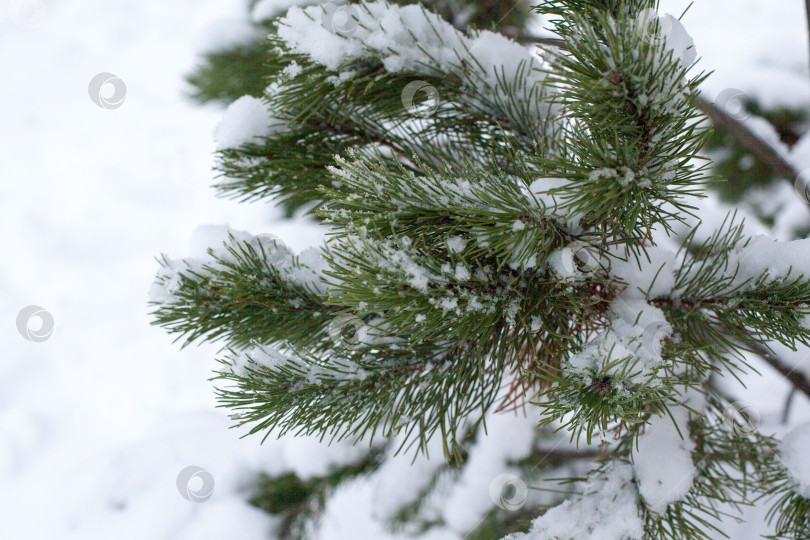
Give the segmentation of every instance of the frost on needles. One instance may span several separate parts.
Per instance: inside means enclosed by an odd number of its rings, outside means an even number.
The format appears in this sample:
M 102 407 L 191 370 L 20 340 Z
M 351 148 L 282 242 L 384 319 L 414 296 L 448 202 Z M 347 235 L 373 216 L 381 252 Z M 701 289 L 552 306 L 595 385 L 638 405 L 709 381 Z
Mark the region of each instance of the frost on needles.
M 253 434 L 312 434 L 329 441 L 346 439 L 368 445 L 390 444 L 417 457 L 436 447 L 461 468 L 473 466 L 469 440 L 485 441 L 485 426 L 499 410 L 519 408 L 538 418 L 521 453 L 496 452 L 500 460 L 539 461 L 560 433 L 597 453 L 591 467 L 558 468 L 577 482 L 560 503 L 508 538 L 531 540 L 572 539 L 713 538 L 724 511 L 755 501 L 769 499 L 779 538 L 807 538 L 810 524 L 806 469 L 795 456 L 806 429 L 780 442 L 762 434 L 723 428 L 730 403 L 712 381 L 747 369 L 744 353 L 757 343 L 807 344 L 810 337 L 810 240 L 783 243 L 747 236 L 734 216 L 709 234 L 690 231 L 673 250 L 675 225 L 682 230 L 708 178 L 699 152 L 707 136 L 694 102 L 703 75 L 695 74 L 696 46 L 675 17 L 657 15 L 655 2 L 644 0 L 552 0 L 537 6 L 559 38 L 557 44 L 531 48 L 489 31 L 462 31 L 418 5 L 355 4 L 356 29 L 342 33 L 323 27 L 321 6 L 295 6 L 279 19 L 263 53 L 271 75 L 262 98 L 248 97 L 233 102 L 218 132 L 219 191 L 245 200 L 273 197 L 291 211 L 305 207 L 330 229 L 326 245 L 297 255 L 266 237 L 226 230 L 204 255 L 183 261 L 163 257 L 153 296 L 155 321 L 188 342 L 222 340 L 223 354 L 217 380 L 219 398 Z M 413 82 L 433 88 L 429 105 L 406 103 L 402 91 Z M 509 446 L 508 436 L 492 445 Z

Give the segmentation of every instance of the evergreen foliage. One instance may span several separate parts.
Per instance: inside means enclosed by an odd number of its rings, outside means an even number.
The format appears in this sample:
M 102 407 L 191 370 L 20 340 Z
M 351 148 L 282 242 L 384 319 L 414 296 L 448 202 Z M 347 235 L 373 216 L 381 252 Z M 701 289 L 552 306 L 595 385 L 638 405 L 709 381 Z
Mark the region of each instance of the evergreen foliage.
M 391 525 L 416 535 L 438 524 L 422 519 L 421 504 L 442 475 L 462 474 L 471 442 L 485 438 L 487 419 L 497 411 L 526 407 L 539 417 L 530 451 L 512 463 L 528 481 L 550 467 L 570 476 L 548 503 L 569 500 L 545 515 L 558 519 L 594 504 L 595 493 L 615 488 L 616 498 L 595 505 L 624 519 L 623 530 L 594 522 L 587 537 L 711 539 L 727 511 L 767 499 L 780 538 L 808 538 L 808 502 L 777 458 L 777 441 L 753 431 L 740 432 L 731 401 L 713 382 L 745 371 L 750 344 L 810 345 L 810 266 L 799 252 L 806 244 L 766 244 L 746 236 L 734 215 L 718 231 L 691 230 L 677 252 L 666 250 L 676 227 L 685 228 L 710 177 L 701 151 L 709 136 L 694 100 L 705 75 L 695 72 L 693 51 L 678 43 L 677 20 L 666 33 L 654 0 L 545 0 L 535 8 L 548 20 L 561 43 L 534 51 L 478 28 L 523 29 L 527 18 L 509 3 L 427 2 L 420 6 L 356 3 L 357 35 L 332 33 L 332 45 L 346 48 L 335 63 L 294 36 L 319 24 L 317 7 L 299 10 L 271 23 L 267 44 L 217 55 L 192 78 L 201 100 L 231 101 L 243 93 L 261 97 L 271 119 L 283 127 L 219 154 L 219 193 L 245 200 L 273 198 L 291 212 L 305 207 L 330 228 L 323 250 L 294 255 L 276 239 L 233 234 L 225 246 L 212 246 L 206 261 L 162 259 L 157 283 L 166 293 L 154 306 L 155 321 L 184 341 L 223 341 L 222 367 L 216 377 L 218 398 L 251 433 L 276 436 L 287 433 L 373 444 L 365 460 L 320 479 L 266 478 L 254 504 L 286 516 L 280 538 L 301 536 L 331 488 L 350 476 L 368 473 L 385 460 L 375 444 L 418 456 L 441 446 L 448 461 L 420 497 L 404 505 Z M 556 539 L 543 515 L 502 512 L 494 507 L 470 538 Z M 659 496 L 643 465 L 656 445 L 666 443 L 663 458 L 685 459 L 689 467 Z M 573 453 L 560 463 L 543 463 L 551 442 L 559 444 L 560 434 L 598 454 Z M 415 82 L 428 100 L 407 104 L 402 92 Z M 596 457 L 592 471 L 577 465 Z M 781 255 L 775 266 L 766 254 Z
M 200 103 L 215 102 L 225 104 L 231 103 L 243 95 L 262 96 L 267 83 L 277 72 L 266 61 L 267 43 L 263 36 L 245 43 L 228 47 L 224 50 L 206 53 L 201 62 L 186 78 L 192 87 L 191 96 Z M 462 30 L 467 29 L 489 29 L 511 35 L 518 35 L 524 30 L 531 15 L 530 3 L 524 0 L 481 0 L 473 2 L 466 0 L 422 0 L 421 4 Z M 256 11 L 259 0 L 250 0 L 248 7 L 252 23 L 259 37 L 275 31 L 274 21 L 285 13 L 291 2 L 280 2 L 277 9 Z M 414 3 L 407 0 L 390 2 L 403 5 Z M 330 4 L 338 6 L 350 3 L 337 1 Z M 319 4 L 313 0 L 311 4 Z

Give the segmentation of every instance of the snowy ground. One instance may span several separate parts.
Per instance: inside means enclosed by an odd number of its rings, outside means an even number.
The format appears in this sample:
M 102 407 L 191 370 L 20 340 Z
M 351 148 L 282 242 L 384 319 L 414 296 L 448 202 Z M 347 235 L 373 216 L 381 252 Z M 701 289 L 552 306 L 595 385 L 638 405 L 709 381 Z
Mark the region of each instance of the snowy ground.
M 313 440 L 259 443 L 257 438 L 239 440 L 222 411 L 215 409 L 209 378 L 216 349 L 207 347 L 179 350 L 161 330 L 150 326 L 145 298 L 161 251 L 178 257 L 188 253 L 193 230 L 202 223 L 229 223 L 233 228 L 274 233 L 296 250 L 318 242 L 318 231 L 302 222 L 280 222 L 274 209 L 261 204 L 245 205 L 215 199 L 210 189 L 212 136 L 220 111 L 196 107 L 183 98 L 182 74 L 193 64 L 196 37 L 216 18 L 241 13 L 239 0 L 119 0 L 111 3 L 98 0 L 8 0 L 0 13 L 0 61 L 4 74 L 0 97 L 3 132 L 0 141 L 0 222 L 5 247 L 0 273 L 0 421 L 0 539 L 265 539 L 272 520 L 243 501 L 245 485 L 257 471 L 277 472 L 290 469 L 306 475 L 325 470 L 327 456 Z M 773 103 L 810 107 L 806 28 L 802 0 L 704 0 L 695 4 L 684 20 L 708 69 L 717 70 L 705 87 L 711 96 L 731 87 Z M 365 519 L 371 488 L 360 485 L 339 494 L 328 510 L 323 538 L 382 538 Z M 778 420 L 787 387 L 767 371 L 764 378 L 751 377 L 750 398 L 762 415 L 764 424 L 781 432 Z M 176 477 L 187 466 L 205 467 L 216 481 L 212 498 L 203 504 L 191 503 L 178 494 Z M 42 305 L 56 321 L 52 336 L 42 343 L 24 340 L 15 324 L 18 312 L 27 305 Z M 91 101 L 87 87 L 93 77 L 108 71 L 127 84 L 122 106 L 106 110 Z M 792 421 L 810 417 L 806 401 L 798 397 Z M 755 538 L 756 525 L 728 531 L 736 539 Z M 680 14 L 687 1 L 664 0 L 662 10 Z M 802 351 L 795 359 L 809 364 Z

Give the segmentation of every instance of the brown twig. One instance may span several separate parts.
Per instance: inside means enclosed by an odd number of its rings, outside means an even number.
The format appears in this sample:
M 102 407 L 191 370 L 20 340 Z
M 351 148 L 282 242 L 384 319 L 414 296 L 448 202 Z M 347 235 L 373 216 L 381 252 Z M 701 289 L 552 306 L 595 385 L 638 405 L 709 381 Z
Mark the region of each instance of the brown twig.
M 565 47 L 565 41 L 561 39 L 557 38 L 548 38 L 529 36 L 519 35 L 514 38 L 517 42 L 524 44 L 533 44 L 553 46 L 563 48 Z
M 798 389 L 794 386 L 791 390 L 786 398 L 781 421 L 783 425 L 786 425 L 788 422 L 790 414 L 791 406 L 793 402 L 793 398 Z
M 759 343 L 752 342 L 748 342 L 742 345 L 755 354 L 759 356 L 784 377 L 796 388 L 810 398 L 810 381 L 803 375 L 787 365 L 784 361 L 777 356 L 767 347 Z
M 805 0 L 806 11 L 806 15 L 808 28 L 808 36 L 810 39 L 810 0 Z M 810 40 L 809 38 L 808 42 L 809 50 L 810 48 Z
M 698 96 L 697 105 L 712 121 L 714 125 L 727 131 L 744 147 L 753 153 L 762 161 L 769 165 L 773 172 L 792 183 L 800 174 L 793 166 L 770 145 L 748 128 L 745 124 L 711 102 L 702 97 Z

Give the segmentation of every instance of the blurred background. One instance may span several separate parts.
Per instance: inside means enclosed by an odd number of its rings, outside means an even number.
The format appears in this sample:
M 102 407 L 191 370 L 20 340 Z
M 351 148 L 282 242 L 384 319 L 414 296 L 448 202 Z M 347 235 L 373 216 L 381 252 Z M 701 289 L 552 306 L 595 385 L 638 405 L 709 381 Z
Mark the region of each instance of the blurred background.
M 223 110 L 222 104 L 196 102 L 187 78 L 213 48 L 228 48 L 256 37 L 245 0 L 117 0 L 2 0 L 0 15 L 0 120 L 0 223 L 3 242 L 0 287 L 0 539 L 268 539 L 280 518 L 255 501 L 255 479 L 261 475 L 323 476 L 333 463 L 350 458 L 355 450 L 346 444 L 329 450 L 313 439 L 241 439 L 225 412 L 216 408 L 210 379 L 217 349 L 210 345 L 181 350 L 161 329 L 151 326 L 146 298 L 161 252 L 178 258 L 194 252 L 194 230 L 204 224 L 224 224 L 254 233 L 271 232 L 296 251 L 321 242 L 323 232 L 306 216 L 284 217 L 279 209 L 262 203 L 244 204 L 216 198 L 211 187 L 215 129 Z M 695 41 L 702 70 L 715 70 L 704 86 L 704 95 L 730 105 L 739 119 L 767 118 L 760 132 L 799 170 L 810 170 L 809 112 L 808 35 L 803 0 L 700 0 L 682 18 Z M 729 182 L 714 188 L 712 196 L 701 204 L 700 217 L 714 224 L 734 207 L 749 218 L 751 230 L 785 239 L 808 236 L 810 207 L 787 183 L 720 129 L 706 151 Z M 389 538 L 369 511 L 377 488 L 371 480 L 361 479 L 329 495 L 318 529 L 318 538 Z M 810 404 L 797 394 L 786 423 L 782 416 L 790 387 L 762 365 L 763 377 L 752 375 L 736 393 L 755 404 L 766 431 L 779 433 L 810 415 Z M 183 474 L 205 487 L 209 475 L 214 483 L 204 505 L 182 496 L 177 484 Z M 727 525 L 733 539 L 756 538 L 764 529 L 761 509 L 753 508 L 749 526 Z M 798 368 L 810 373 L 808 351 L 783 352 Z M 689 3 L 682 0 L 663 0 L 661 11 L 680 15 Z M 20 326 L 18 315 L 30 305 L 40 315 Z M 461 538 L 462 534 L 448 529 L 434 538 Z

